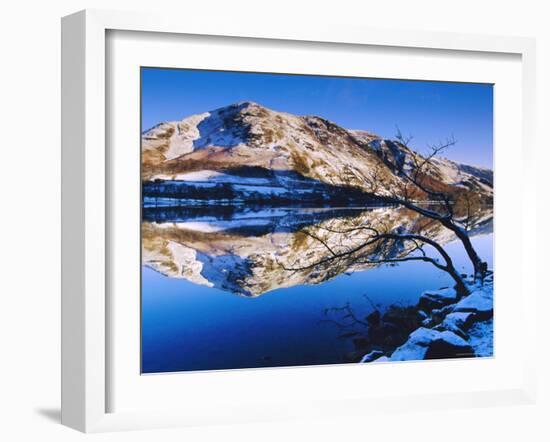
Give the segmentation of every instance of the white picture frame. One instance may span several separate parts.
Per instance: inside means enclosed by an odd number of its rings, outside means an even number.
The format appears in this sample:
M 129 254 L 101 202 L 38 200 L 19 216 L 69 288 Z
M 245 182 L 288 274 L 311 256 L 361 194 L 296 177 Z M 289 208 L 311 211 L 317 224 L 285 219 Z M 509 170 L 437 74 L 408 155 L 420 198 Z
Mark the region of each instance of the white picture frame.
M 110 411 L 108 401 L 110 388 L 109 373 L 112 356 L 107 330 L 112 319 L 109 301 L 108 243 L 113 240 L 109 227 L 109 163 L 106 123 L 110 111 L 107 106 L 109 89 L 106 79 L 107 55 L 106 34 L 111 31 L 155 32 L 163 35 L 228 37 L 293 42 L 306 42 L 386 48 L 421 49 L 475 53 L 482 58 L 484 54 L 508 54 L 521 57 L 521 122 L 521 155 L 524 183 L 520 194 L 522 207 L 521 240 L 521 307 L 528 310 L 537 304 L 534 271 L 527 266 L 525 257 L 535 253 L 536 242 L 526 240 L 534 232 L 536 197 L 529 184 L 534 182 L 535 147 L 534 142 L 535 76 L 535 44 L 533 39 L 408 31 L 396 32 L 367 28 L 295 26 L 278 23 L 272 25 L 213 21 L 208 17 L 197 17 L 183 25 L 175 16 L 88 10 L 62 18 L 62 363 L 62 422 L 66 425 L 87 432 L 245 421 L 348 414 L 363 414 L 380 409 L 390 412 L 411 409 L 433 409 L 533 402 L 535 393 L 536 355 L 534 351 L 535 325 L 533 321 L 522 325 L 524 336 L 531 339 L 522 350 L 521 380 L 498 389 L 451 392 L 442 390 L 423 395 L 408 395 L 394 390 L 376 399 L 333 395 L 309 401 L 290 401 L 286 406 L 274 405 L 252 413 L 239 413 L 235 410 L 248 411 L 249 403 L 234 401 L 234 410 L 200 408 L 192 413 L 183 406 L 181 410 L 133 411 Z M 275 369 L 263 373 L 261 380 L 282 375 Z M 209 373 L 222 379 L 222 373 Z

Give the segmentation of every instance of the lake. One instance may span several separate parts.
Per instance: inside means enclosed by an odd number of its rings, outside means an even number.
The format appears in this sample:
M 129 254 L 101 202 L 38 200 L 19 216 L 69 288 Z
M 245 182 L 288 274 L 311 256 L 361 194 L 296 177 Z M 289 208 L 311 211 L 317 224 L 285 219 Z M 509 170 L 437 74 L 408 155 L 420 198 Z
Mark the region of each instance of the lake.
M 376 308 L 384 310 L 391 305 L 414 305 L 424 290 L 452 286 L 452 280 L 446 273 L 425 262 L 412 261 L 392 265 L 371 263 L 381 258 L 405 256 L 409 251 L 404 244 L 373 245 L 352 256 L 335 259 L 342 251 L 353 250 L 365 242 L 371 233 L 360 227 L 421 232 L 443 244 L 461 273 L 471 274 L 471 268 L 460 244 L 453 240 L 452 234 L 438 224 L 427 223 L 409 211 L 394 207 L 329 208 L 262 208 L 222 207 L 215 209 L 199 206 L 188 208 L 172 207 L 144 208 L 142 230 L 142 372 L 147 373 L 328 364 L 353 363 L 354 344 L 339 327 L 327 320 L 327 312 L 347 304 L 358 317 L 364 317 Z M 471 233 L 477 253 L 493 267 L 492 209 L 487 209 L 477 217 Z M 435 256 L 434 252 L 426 248 L 427 255 Z

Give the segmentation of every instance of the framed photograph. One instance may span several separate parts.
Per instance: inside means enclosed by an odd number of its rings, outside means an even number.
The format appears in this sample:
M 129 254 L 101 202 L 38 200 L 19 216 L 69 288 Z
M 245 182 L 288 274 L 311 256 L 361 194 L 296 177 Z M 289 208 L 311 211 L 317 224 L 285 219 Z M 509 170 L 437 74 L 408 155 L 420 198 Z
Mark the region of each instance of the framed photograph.
M 63 130 L 62 423 L 85 432 L 349 414 L 531 402 L 534 394 L 534 331 L 535 279 L 527 258 L 535 253 L 533 176 L 528 173 L 535 159 L 532 132 L 534 108 L 534 42 L 530 39 L 361 29 L 238 25 L 200 20 L 183 25 L 168 17 L 88 10 L 63 18 Z
M 141 349 L 143 374 L 204 370 L 302 366 L 349 363 L 493 356 L 493 84 L 374 79 L 368 78 L 175 69 L 141 67 L 142 286 Z M 395 121 L 407 121 L 417 135 L 405 137 Z M 422 155 L 417 146 L 429 146 Z

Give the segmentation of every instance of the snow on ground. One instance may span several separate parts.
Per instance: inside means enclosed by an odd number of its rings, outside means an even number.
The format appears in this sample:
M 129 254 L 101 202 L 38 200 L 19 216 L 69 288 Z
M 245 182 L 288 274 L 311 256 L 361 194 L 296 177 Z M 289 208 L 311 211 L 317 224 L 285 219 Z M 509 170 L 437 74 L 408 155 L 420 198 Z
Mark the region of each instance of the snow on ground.
M 231 147 L 246 143 L 242 136 L 242 126 L 236 126 L 226 125 L 226 117 L 231 113 L 236 113 L 248 105 L 243 103 L 234 108 L 221 108 L 209 113 L 208 117 L 201 120 L 197 127 L 200 136 L 193 141 L 194 148 L 203 148 L 211 146 Z
M 209 223 L 205 222 L 180 222 L 176 223 L 164 223 L 158 224 L 162 227 L 165 224 L 172 224 L 172 226 L 178 229 L 191 230 L 199 232 L 210 233 L 216 232 L 224 230 L 224 227 Z
M 489 169 L 476 166 L 468 165 L 452 161 L 442 157 L 435 157 L 432 161 L 440 174 L 440 178 L 445 182 L 452 185 L 457 185 L 471 178 L 483 178 L 492 183 L 492 171 Z M 483 189 L 488 192 L 492 192 L 492 187 L 481 181 L 476 180 Z
M 371 362 L 375 360 L 379 361 L 382 356 L 383 358 L 383 352 L 378 350 L 373 350 L 362 358 L 360 362 L 362 363 Z
M 170 160 L 193 151 L 194 141 L 200 137 L 200 133 L 197 127 L 199 123 L 211 115 L 207 112 L 205 113 L 191 116 L 179 122 L 172 123 L 174 126 L 174 132 L 170 138 L 169 148 L 164 154 L 166 159 Z
M 444 288 L 446 289 L 434 290 L 429 290 L 422 293 L 419 299 L 418 306 L 423 309 L 428 309 L 439 308 L 446 305 L 456 302 L 457 297 L 456 292 L 453 288 Z
M 475 291 L 470 295 L 464 298 L 456 304 L 452 311 L 457 312 L 474 312 L 479 315 L 480 314 L 488 314 L 492 313 L 493 307 L 493 301 L 492 292 L 488 292 L 488 290 L 484 290 L 480 289 Z
M 215 179 L 220 176 L 227 176 L 224 173 L 210 170 L 201 170 L 199 171 L 189 172 L 176 175 L 174 179 L 178 181 L 206 181 Z
M 270 184 L 272 181 L 266 178 L 252 177 L 248 177 L 231 174 L 218 171 L 208 170 L 202 170 L 198 171 L 190 172 L 174 175 L 173 180 L 177 181 L 194 182 L 212 182 L 221 183 L 261 185 Z M 159 174 L 159 179 L 164 179 L 160 176 Z
M 477 356 L 482 357 L 488 357 L 493 356 L 494 335 L 493 330 L 494 321 L 491 319 L 487 321 L 476 323 L 469 329 L 469 339 L 468 341 L 474 350 Z
M 451 331 L 456 332 L 462 330 L 467 327 L 468 324 L 473 320 L 474 314 L 473 312 L 453 312 L 448 314 L 442 322 L 443 327 L 444 327 Z
M 370 353 L 364 356 L 361 362 L 420 360 L 433 357 L 454 357 L 467 356 L 472 353 L 478 357 L 489 357 L 493 355 L 493 283 L 491 275 L 484 284 L 476 283 L 470 284 L 471 293 L 458 301 L 453 300 L 454 296 L 449 290 L 430 291 L 423 294 L 417 307 L 427 314 L 422 326 L 411 333 L 406 342 L 391 353 L 380 357 L 379 353 Z
M 444 345 L 450 349 L 457 349 L 458 352 L 463 348 L 467 348 L 468 344 L 465 340 L 448 330 L 442 331 L 421 327 L 410 334 L 409 339 L 400 347 L 393 352 L 390 358 L 393 361 L 419 360 L 424 359 L 429 351 L 435 344 Z

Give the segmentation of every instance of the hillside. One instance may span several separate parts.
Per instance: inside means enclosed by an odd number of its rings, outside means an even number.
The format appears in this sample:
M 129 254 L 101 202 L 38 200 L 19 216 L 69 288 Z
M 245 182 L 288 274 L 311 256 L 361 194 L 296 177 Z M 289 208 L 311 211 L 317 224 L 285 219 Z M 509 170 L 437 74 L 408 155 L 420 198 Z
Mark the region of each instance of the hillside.
M 399 191 L 403 183 L 403 177 L 399 175 L 399 167 L 407 167 L 419 155 L 397 141 L 384 139 L 365 130 L 349 130 L 319 116 L 300 116 L 271 110 L 252 102 L 241 102 L 201 114 L 193 115 L 178 121 L 160 123 L 142 134 L 142 178 L 145 184 L 156 182 L 170 182 L 188 186 L 229 185 L 226 189 L 232 192 L 229 197 L 245 197 L 250 192 L 255 191 L 269 195 L 295 195 L 296 189 L 319 186 L 335 187 L 339 191 L 352 188 L 364 193 L 373 193 L 373 182 L 384 182 L 383 186 L 376 189 L 376 195 L 384 197 Z M 493 199 L 492 171 L 437 158 L 429 176 L 436 188 L 451 192 L 474 191 L 487 202 Z M 427 196 L 419 193 L 414 198 L 421 199 Z M 154 188 L 146 187 L 149 191 L 154 192 Z M 240 189 L 234 186 L 249 186 Z

